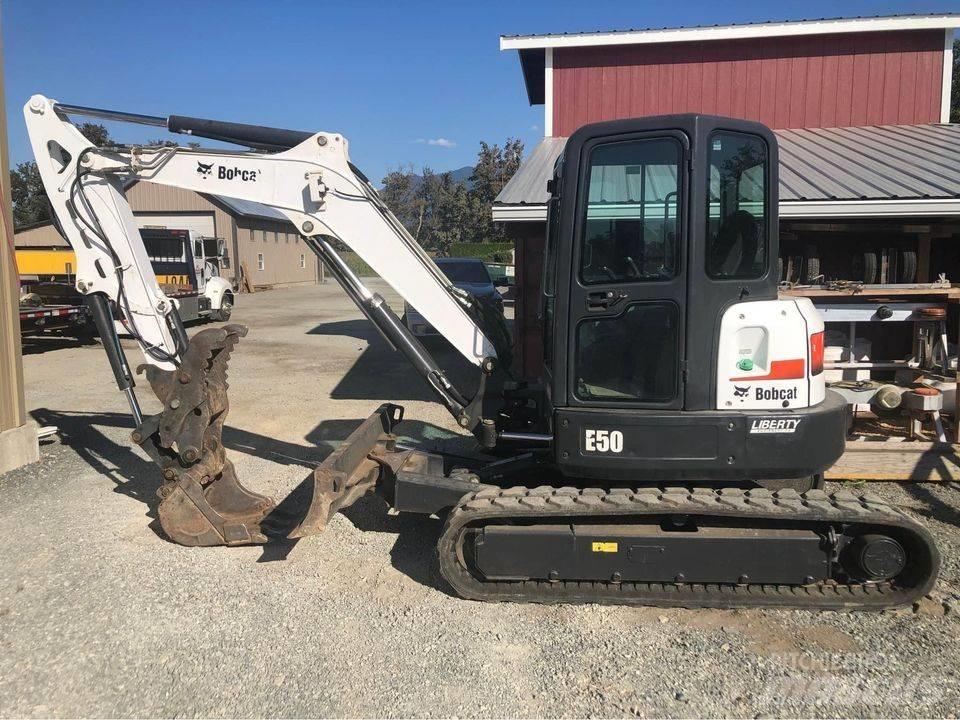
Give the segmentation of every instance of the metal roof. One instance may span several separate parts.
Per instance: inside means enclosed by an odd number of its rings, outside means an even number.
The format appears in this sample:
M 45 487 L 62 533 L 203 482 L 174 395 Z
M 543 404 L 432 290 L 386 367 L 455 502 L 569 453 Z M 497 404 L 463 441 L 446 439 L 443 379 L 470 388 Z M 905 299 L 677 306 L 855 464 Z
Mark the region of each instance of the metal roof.
M 210 193 L 194 192 L 212 201 L 223 205 L 228 213 L 242 217 L 248 217 L 287 222 L 291 222 L 287 217 L 275 209 L 253 201 L 248 201 Z M 124 183 L 124 192 L 128 190 L 135 184 L 141 180 L 131 179 Z
M 215 194 L 201 193 L 218 202 L 226 206 L 231 213 L 244 217 L 250 217 L 287 222 L 291 222 L 287 217 L 277 210 L 273 208 L 256 202 L 238 199 Z
M 911 28 L 926 27 L 943 28 L 960 27 L 960 13 L 897 13 L 886 15 L 826 17 L 789 20 L 770 20 L 731 24 L 692 25 L 680 26 L 652 26 L 636 28 L 533 34 L 505 34 L 500 36 L 502 50 L 536 47 L 549 47 L 554 45 L 553 40 L 566 39 L 562 44 L 569 45 L 569 40 L 584 39 L 583 45 L 588 45 L 599 36 L 620 36 L 641 34 L 657 35 L 661 33 L 682 31 L 692 34 L 696 31 L 734 31 L 740 29 L 748 29 L 749 34 L 777 35 L 781 30 L 802 31 L 803 26 L 821 32 L 860 32 L 874 30 L 879 31 L 892 29 L 889 25 Z M 816 25 L 829 25 L 829 27 L 811 27 Z M 623 40 L 635 41 L 634 37 Z
M 945 200 L 960 213 L 960 124 L 933 124 L 929 125 L 901 125 L 776 131 L 780 150 L 780 192 L 781 214 L 790 215 L 790 207 L 825 206 L 865 209 L 848 214 L 868 214 L 865 208 L 878 208 L 877 204 Z M 494 204 L 495 219 L 540 219 L 509 212 L 509 208 L 543 207 L 549 199 L 545 183 L 552 175 L 554 165 L 566 142 L 566 138 L 544 138 L 497 197 Z M 915 205 L 919 209 L 931 205 Z M 816 214 L 815 209 L 804 214 Z
M 496 197 L 494 203 L 506 205 L 545 205 L 549 199 L 545 183 L 552 177 L 554 166 L 566 143 L 567 137 L 546 137 L 538 144 L 511 179 Z

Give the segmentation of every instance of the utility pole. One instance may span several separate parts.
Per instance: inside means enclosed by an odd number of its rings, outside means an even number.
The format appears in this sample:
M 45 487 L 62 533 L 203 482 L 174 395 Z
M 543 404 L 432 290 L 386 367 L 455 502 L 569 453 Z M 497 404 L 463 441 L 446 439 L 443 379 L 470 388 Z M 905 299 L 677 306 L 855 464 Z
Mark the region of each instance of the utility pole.
M 2 219 L 0 246 L 0 474 L 39 459 L 38 441 L 35 426 L 26 424 L 19 318 L 19 283 L 14 252 L 14 235 L 12 219 L 9 170 L 9 155 L 3 78 L 2 37 L 0 32 L 0 212 Z

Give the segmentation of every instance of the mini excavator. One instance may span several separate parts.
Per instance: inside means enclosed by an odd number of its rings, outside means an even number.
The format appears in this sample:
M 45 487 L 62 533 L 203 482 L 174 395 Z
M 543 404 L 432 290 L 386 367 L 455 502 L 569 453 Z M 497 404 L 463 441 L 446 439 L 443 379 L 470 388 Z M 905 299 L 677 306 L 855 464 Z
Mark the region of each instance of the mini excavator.
M 445 521 L 437 549 L 440 574 L 465 599 L 527 602 L 588 602 L 677 606 L 775 606 L 878 609 L 913 602 L 933 587 L 941 558 L 927 529 L 878 497 L 821 490 L 823 474 L 843 452 L 848 416 L 845 401 L 825 388 L 823 323 L 809 299 L 778 299 L 778 150 L 774 134 L 755 122 L 690 113 L 585 125 L 570 137 L 549 181 L 548 226 L 541 303 L 544 343 L 541 379 L 522 383 L 510 375 L 510 335 L 501 312 L 451 284 L 382 201 L 363 173 L 350 162 L 347 139 L 338 133 L 298 131 L 181 116 L 157 117 L 64 104 L 36 94 L 23 108 L 31 142 L 57 225 L 77 255 L 76 286 L 88 304 L 116 381 L 130 404 L 133 440 L 157 466 L 160 525 L 171 540 L 188 546 L 241 545 L 316 534 L 337 511 L 374 492 L 399 512 L 436 515 Z M 391 403 L 380 406 L 313 472 L 311 500 L 292 518 L 270 499 L 242 486 L 220 440 L 227 413 L 227 362 L 247 328 L 233 323 L 187 335 L 176 305 L 158 285 L 123 189 L 135 179 L 260 203 L 283 213 L 390 345 L 405 356 L 461 427 L 476 438 L 483 460 L 458 469 L 454 458 L 397 444 L 394 432 L 404 409 Z M 477 389 L 468 397 L 377 293 L 371 292 L 336 252 L 338 244 L 349 246 L 477 370 Z M 94 146 L 70 121 L 75 116 L 139 123 L 235 145 L 235 150 L 169 146 Z M 119 341 L 120 332 L 135 338 L 146 362 L 138 368 L 163 406 L 159 414 L 143 416 L 132 373 Z

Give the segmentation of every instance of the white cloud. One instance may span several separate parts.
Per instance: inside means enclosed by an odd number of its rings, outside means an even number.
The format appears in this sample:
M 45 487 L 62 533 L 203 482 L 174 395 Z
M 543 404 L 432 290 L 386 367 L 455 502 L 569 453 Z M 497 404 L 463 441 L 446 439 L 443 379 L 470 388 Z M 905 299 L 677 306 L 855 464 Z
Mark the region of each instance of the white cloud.
M 448 148 L 456 147 L 456 142 L 450 140 L 442 137 L 428 139 L 420 138 L 415 141 L 416 143 L 439 147 Z
M 530 126 L 530 130 L 533 131 L 537 131 L 540 129 L 538 125 L 535 124 Z

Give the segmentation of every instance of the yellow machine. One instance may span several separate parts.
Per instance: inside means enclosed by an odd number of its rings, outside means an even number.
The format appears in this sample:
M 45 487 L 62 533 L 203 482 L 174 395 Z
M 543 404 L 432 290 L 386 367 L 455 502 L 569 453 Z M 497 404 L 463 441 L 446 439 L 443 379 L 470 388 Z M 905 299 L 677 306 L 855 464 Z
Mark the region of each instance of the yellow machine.
M 34 279 L 46 281 L 53 279 L 59 281 L 72 282 L 77 266 L 76 257 L 72 249 L 62 248 L 19 248 L 14 250 L 18 272 L 22 280 L 27 279 Z

